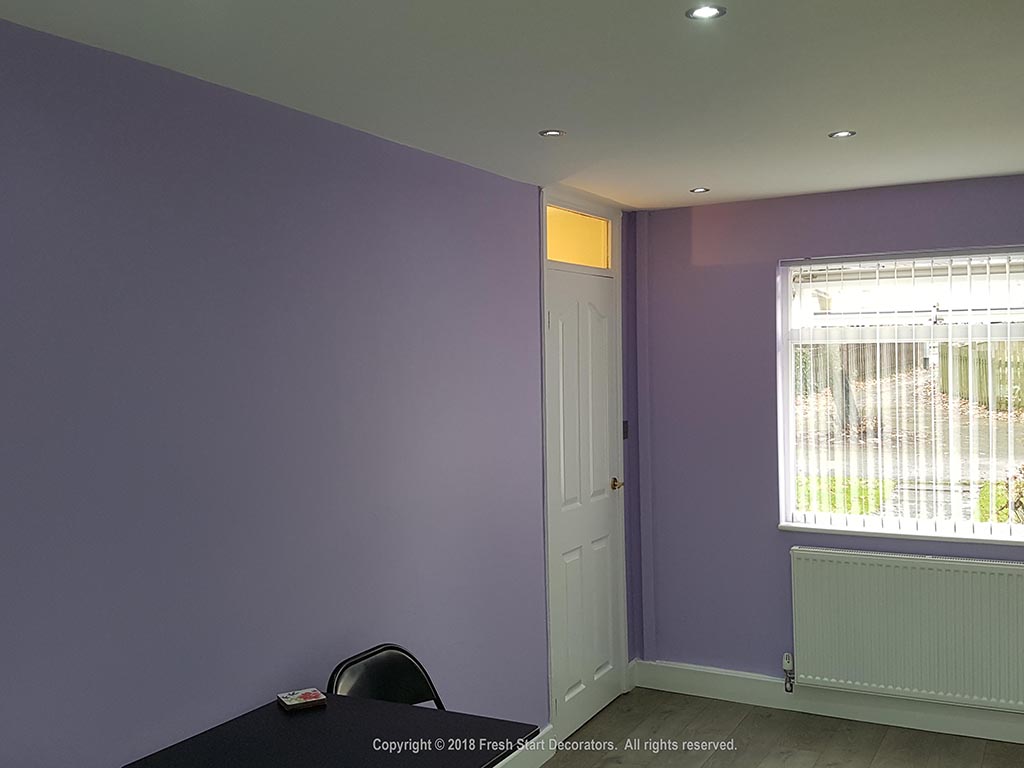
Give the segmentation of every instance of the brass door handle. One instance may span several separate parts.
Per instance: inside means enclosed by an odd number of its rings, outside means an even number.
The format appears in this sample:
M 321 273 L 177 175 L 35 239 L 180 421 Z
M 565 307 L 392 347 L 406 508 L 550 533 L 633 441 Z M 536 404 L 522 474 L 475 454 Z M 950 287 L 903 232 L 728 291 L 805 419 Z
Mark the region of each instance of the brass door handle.
M 613 477 L 611 481 L 611 490 L 617 490 L 623 488 L 625 484 L 624 481 L 620 481 L 617 477 Z

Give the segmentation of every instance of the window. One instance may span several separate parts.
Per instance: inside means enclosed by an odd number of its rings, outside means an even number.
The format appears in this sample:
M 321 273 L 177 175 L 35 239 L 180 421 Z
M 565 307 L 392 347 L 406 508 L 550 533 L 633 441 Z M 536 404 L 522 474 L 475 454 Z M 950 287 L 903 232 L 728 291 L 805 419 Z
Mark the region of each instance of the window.
M 548 205 L 546 209 L 547 247 L 547 259 L 554 261 L 602 269 L 609 269 L 611 248 L 609 220 L 555 206 Z
M 812 527 L 845 532 L 1024 541 L 1024 251 L 782 262 L 779 274 L 779 391 L 781 516 L 784 527 Z

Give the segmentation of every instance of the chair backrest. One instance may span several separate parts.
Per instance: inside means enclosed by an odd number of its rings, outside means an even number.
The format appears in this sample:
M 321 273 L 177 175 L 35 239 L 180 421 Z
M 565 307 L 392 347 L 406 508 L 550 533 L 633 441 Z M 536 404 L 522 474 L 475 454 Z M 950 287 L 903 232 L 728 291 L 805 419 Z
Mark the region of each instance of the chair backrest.
M 356 697 L 410 704 L 417 704 L 432 701 L 439 711 L 445 708 L 430 678 L 422 664 L 410 653 L 402 647 L 392 644 L 383 644 L 370 649 L 343 661 L 332 672 L 327 687 L 328 692 Z

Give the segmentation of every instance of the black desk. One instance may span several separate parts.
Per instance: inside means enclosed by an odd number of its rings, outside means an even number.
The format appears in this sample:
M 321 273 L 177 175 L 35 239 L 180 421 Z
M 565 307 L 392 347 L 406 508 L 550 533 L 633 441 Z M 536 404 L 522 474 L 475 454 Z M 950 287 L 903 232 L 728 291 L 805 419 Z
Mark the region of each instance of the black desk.
M 127 768 L 378 768 L 491 768 L 537 734 L 539 729 L 532 725 L 406 705 L 329 694 L 327 706 L 287 712 L 275 701 L 124 767 Z M 385 751 L 381 742 L 420 742 L 420 752 L 414 753 L 408 744 L 403 752 Z

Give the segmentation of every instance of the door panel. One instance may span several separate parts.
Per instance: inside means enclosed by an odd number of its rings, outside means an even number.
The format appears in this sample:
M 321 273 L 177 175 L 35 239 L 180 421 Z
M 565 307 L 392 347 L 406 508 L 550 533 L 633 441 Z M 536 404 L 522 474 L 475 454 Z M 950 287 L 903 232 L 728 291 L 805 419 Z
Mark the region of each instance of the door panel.
M 593 578 L 595 589 L 591 592 L 594 632 L 592 644 L 594 655 L 592 662 L 592 668 L 595 679 L 606 673 L 614 666 L 613 659 L 614 641 L 613 637 L 612 602 L 613 587 L 610 536 L 605 536 L 592 543 Z
M 624 565 L 620 491 L 611 491 L 611 478 L 618 473 L 618 385 L 614 329 L 616 282 L 608 277 L 548 269 L 546 287 L 547 321 L 546 368 L 549 577 L 549 595 L 551 615 L 553 725 L 560 736 L 566 737 L 622 692 L 624 664 L 623 631 L 625 618 L 621 585 Z
M 582 548 L 577 547 L 563 555 L 564 570 L 565 614 L 566 641 L 564 650 L 566 662 L 565 679 L 561 687 L 567 700 L 585 688 L 582 671 L 574 661 L 573 649 L 581 643 L 585 635 L 585 620 L 583 578 L 582 570 L 583 560 Z
M 560 421 L 555 435 L 559 441 L 559 451 L 560 463 L 558 477 L 562 493 L 560 508 L 564 509 L 580 503 L 580 443 L 579 412 L 576 406 L 579 400 L 579 319 L 577 313 L 570 311 L 562 314 L 557 318 L 558 376 L 557 403 Z
M 587 399 L 582 403 L 583 412 L 588 418 L 589 478 L 592 498 L 606 496 L 609 492 L 608 474 L 611 468 L 608 427 L 610 420 L 608 391 L 609 387 L 608 375 L 611 369 L 609 365 L 610 349 L 609 317 L 588 301 L 585 334 L 588 358 L 586 362 Z

